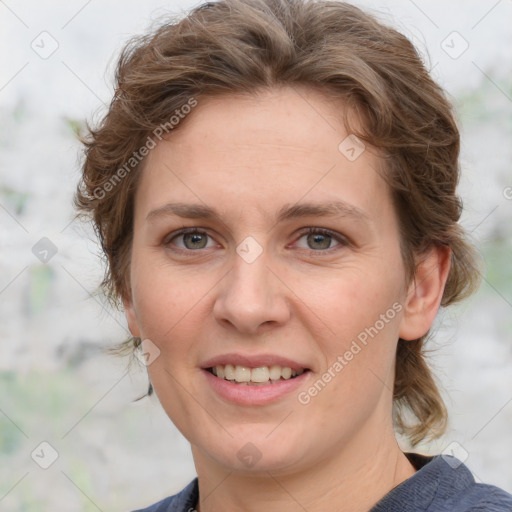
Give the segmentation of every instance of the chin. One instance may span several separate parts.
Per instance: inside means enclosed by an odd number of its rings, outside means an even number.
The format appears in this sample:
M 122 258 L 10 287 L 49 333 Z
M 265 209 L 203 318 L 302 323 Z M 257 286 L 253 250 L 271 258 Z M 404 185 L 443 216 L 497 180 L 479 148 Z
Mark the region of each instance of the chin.
M 255 475 L 261 473 L 268 477 L 268 472 L 284 474 L 297 470 L 297 465 L 302 457 L 298 449 L 301 445 L 300 441 L 287 433 L 284 439 L 280 436 L 272 439 L 273 434 L 267 435 L 273 430 L 266 428 L 264 434 L 246 428 L 228 440 L 223 436 L 222 442 L 217 442 L 206 445 L 204 449 L 216 462 L 227 470 Z

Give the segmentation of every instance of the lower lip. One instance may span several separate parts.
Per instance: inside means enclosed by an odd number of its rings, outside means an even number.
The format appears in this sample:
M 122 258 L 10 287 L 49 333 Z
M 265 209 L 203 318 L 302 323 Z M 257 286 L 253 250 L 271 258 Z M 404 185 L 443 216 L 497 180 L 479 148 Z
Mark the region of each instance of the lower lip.
M 264 405 L 273 402 L 294 391 L 308 378 L 310 371 L 306 371 L 299 376 L 286 380 L 282 380 L 266 385 L 248 385 L 238 384 L 215 376 L 207 370 L 202 370 L 207 380 L 216 393 L 226 400 L 241 405 Z

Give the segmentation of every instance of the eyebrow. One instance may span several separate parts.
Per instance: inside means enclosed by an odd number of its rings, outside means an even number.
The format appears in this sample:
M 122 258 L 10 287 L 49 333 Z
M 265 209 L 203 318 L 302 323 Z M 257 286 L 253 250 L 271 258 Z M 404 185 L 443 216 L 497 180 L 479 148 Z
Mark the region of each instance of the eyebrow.
M 306 217 L 349 217 L 355 220 L 363 222 L 372 222 L 369 216 L 363 210 L 340 200 L 323 203 L 317 203 L 307 202 L 291 205 L 285 205 L 276 213 L 276 221 L 279 222 L 292 219 Z M 146 221 L 151 221 L 160 217 L 175 216 L 190 219 L 210 219 L 221 218 L 218 212 L 214 209 L 206 205 L 181 203 L 168 203 L 149 212 L 146 217 Z

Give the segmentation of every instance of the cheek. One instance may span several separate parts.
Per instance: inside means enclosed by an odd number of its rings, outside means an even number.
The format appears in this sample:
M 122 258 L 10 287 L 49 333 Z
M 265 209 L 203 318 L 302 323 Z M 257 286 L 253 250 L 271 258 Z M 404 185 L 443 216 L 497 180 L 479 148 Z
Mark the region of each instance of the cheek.
M 165 411 L 182 433 L 189 432 L 190 424 L 197 413 L 195 402 L 190 400 L 190 394 L 196 396 L 195 382 L 190 379 L 191 371 L 196 371 L 199 347 L 192 341 L 201 338 L 199 331 L 203 323 L 199 317 L 204 314 L 204 308 L 209 307 L 207 294 L 213 285 L 207 277 L 171 267 L 167 264 L 161 264 L 150 259 L 149 255 L 145 258 L 140 258 L 132 287 L 135 307 L 142 337 L 150 339 L 159 349 L 159 356 L 147 368 L 154 391 Z M 187 387 L 185 392 L 184 383 Z
M 329 328 L 335 339 L 347 341 L 372 326 L 379 320 L 381 315 L 385 315 L 386 329 L 378 328 L 389 332 L 388 326 L 398 330 L 397 313 L 398 306 L 393 307 L 393 303 L 401 303 L 401 277 L 398 272 L 388 271 L 369 265 L 364 268 L 345 269 L 339 275 L 338 279 L 331 277 L 325 281 L 323 285 L 317 286 L 314 295 L 309 290 L 307 301 L 322 319 Z M 377 327 L 381 327 L 381 321 Z M 302 294 L 306 293 L 305 289 Z
M 133 299 L 139 325 L 143 336 L 151 339 L 164 349 L 163 342 L 166 338 L 174 336 L 177 340 L 182 339 L 183 333 L 177 337 L 176 332 L 181 332 L 189 322 L 185 320 L 193 316 L 211 286 L 196 275 L 172 268 L 165 264 L 156 263 L 149 257 L 137 259 L 132 263 L 137 270 L 132 273 L 133 279 L 132 283 Z
M 401 282 L 400 269 L 384 271 L 376 265 L 372 271 L 370 267 L 345 274 L 338 280 L 333 280 L 326 284 L 317 296 L 317 309 L 324 324 L 329 327 L 329 335 L 322 339 L 324 359 L 324 371 L 330 373 L 332 377 L 324 376 L 338 383 L 331 387 L 335 393 L 340 392 L 351 401 L 360 398 L 366 394 L 376 393 L 393 377 L 392 373 L 401 316 L 403 308 L 400 286 Z
M 327 317 L 335 334 L 322 339 L 323 365 L 320 373 L 312 384 L 301 396 L 301 403 L 307 403 L 317 414 L 310 413 L 312 420 L 326 437 L 326 442 L 336 442 L 340 431 L 349 436 L 362 428 L 368 418 L 376 415 L 386 420 L 393 388 L 394 365 L 399 326 L 401 306 L 398 295 L 392 288 L 383 287 L 378 290 L 373 286 L 359 286 L 347 288 L 349 282 L 345 282 L 346 288 L 330 295 L 328 301 L 323 301 L 322 318 Z M 339 430 L 332 429 L 333 424 L 338 426 Z

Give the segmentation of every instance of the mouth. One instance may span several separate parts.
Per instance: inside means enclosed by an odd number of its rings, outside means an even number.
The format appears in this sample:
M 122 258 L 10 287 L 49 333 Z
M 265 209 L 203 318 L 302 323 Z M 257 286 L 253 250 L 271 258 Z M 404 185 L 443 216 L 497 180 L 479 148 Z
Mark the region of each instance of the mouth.
M 225 365 L 216 365 L 204 369 L 216 377 L 242 386 L 265 386 L 275 384 L 281 381 L 287 381 L 295 379 L 305 373 L 311 371 L 307 368 L 302 368 L 292 369 L 291 367 L 275 365 L 253 367 L 238 365 L 227 364 Z

